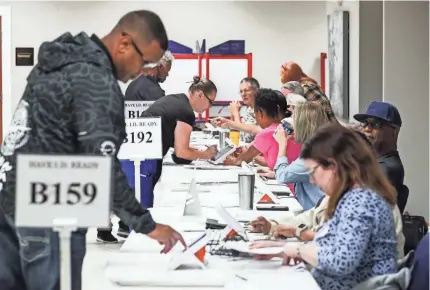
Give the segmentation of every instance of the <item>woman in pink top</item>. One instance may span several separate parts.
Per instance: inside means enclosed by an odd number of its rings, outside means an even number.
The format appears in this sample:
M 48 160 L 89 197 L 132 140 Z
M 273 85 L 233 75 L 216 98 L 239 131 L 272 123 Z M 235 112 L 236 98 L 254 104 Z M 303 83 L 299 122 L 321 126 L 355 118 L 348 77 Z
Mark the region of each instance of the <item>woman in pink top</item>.
M 236 157 L 231 156 L 226 159 L 225 164 L 228 165 L 240 165 L 243 161 L 250 162 L 259 155 L 262 154 L 268 167 L 272 170 L 276 163 L 279 147 L 274 137 L 274 134 L 281 120 L 286 117 L 287 107 L 287 102 L 284 96 L 278 91 L 270 89 L 261 89 L 256 92 L 254 110 L 257 123 L 263 130 L 258 133 L 248 149 Z M 288 153 L 291 160 L 297 159 L 300 153 L 300 145 L 291 140 L 292 141 L 288 146 Z

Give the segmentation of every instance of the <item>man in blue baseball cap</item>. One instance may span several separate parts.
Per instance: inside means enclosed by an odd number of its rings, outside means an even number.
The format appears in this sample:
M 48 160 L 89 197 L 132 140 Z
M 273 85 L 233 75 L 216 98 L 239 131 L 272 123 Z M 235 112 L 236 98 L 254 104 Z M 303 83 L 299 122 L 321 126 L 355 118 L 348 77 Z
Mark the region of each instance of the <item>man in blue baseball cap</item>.
M 398 109 L 392 104 L 385 102 L 373 101 L 368 107 L 364 114 L 358 114 L 354 115 L 354 119 L 362 123 L 363 132 L 372 144 L 376 152 L 381 168 L 391 183 L 397 190 L 398 199 L 397 203 L 400 210 L 403 214 L 409 193 L 409 189 L 404 184 L 404 168 L 397 149 L 397 144 L 398 136 L 402 122 Z

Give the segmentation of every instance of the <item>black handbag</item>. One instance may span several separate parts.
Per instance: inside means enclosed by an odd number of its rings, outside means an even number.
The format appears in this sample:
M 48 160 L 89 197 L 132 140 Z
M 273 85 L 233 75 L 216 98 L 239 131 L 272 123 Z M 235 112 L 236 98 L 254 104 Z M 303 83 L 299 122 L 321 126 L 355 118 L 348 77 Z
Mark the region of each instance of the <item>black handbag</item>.
M 404 250 L 405 256 L 410 250 L 415 250 L 422 238 L 427 234 L 428 230 L 428 226 L 426 221 L 424 217 L 420 216 L 402 215 L 403 227 L 403 232 L 405 239 L 405 243 Z

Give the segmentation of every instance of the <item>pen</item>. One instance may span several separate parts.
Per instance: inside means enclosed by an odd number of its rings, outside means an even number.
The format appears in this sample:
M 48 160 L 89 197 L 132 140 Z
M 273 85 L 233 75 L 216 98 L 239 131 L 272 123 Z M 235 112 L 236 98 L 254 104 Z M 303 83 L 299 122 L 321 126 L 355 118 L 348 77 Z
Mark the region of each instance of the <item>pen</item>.
M 244 281 L 248 281 L 248 279 L 238 274 L 235 274 L 235 278 L 236 277 Z

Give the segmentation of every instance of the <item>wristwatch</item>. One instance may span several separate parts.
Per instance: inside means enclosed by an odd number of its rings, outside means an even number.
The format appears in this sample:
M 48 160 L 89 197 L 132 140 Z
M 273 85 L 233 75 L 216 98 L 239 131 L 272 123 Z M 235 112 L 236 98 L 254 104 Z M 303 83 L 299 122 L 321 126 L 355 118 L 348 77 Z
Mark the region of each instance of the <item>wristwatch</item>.
M 296 227 L 296 231 L 295 235 L 299 240 L 300 238 L 300 236 L 302 232 L 308 228 L 305 224 L 301 224 Z

